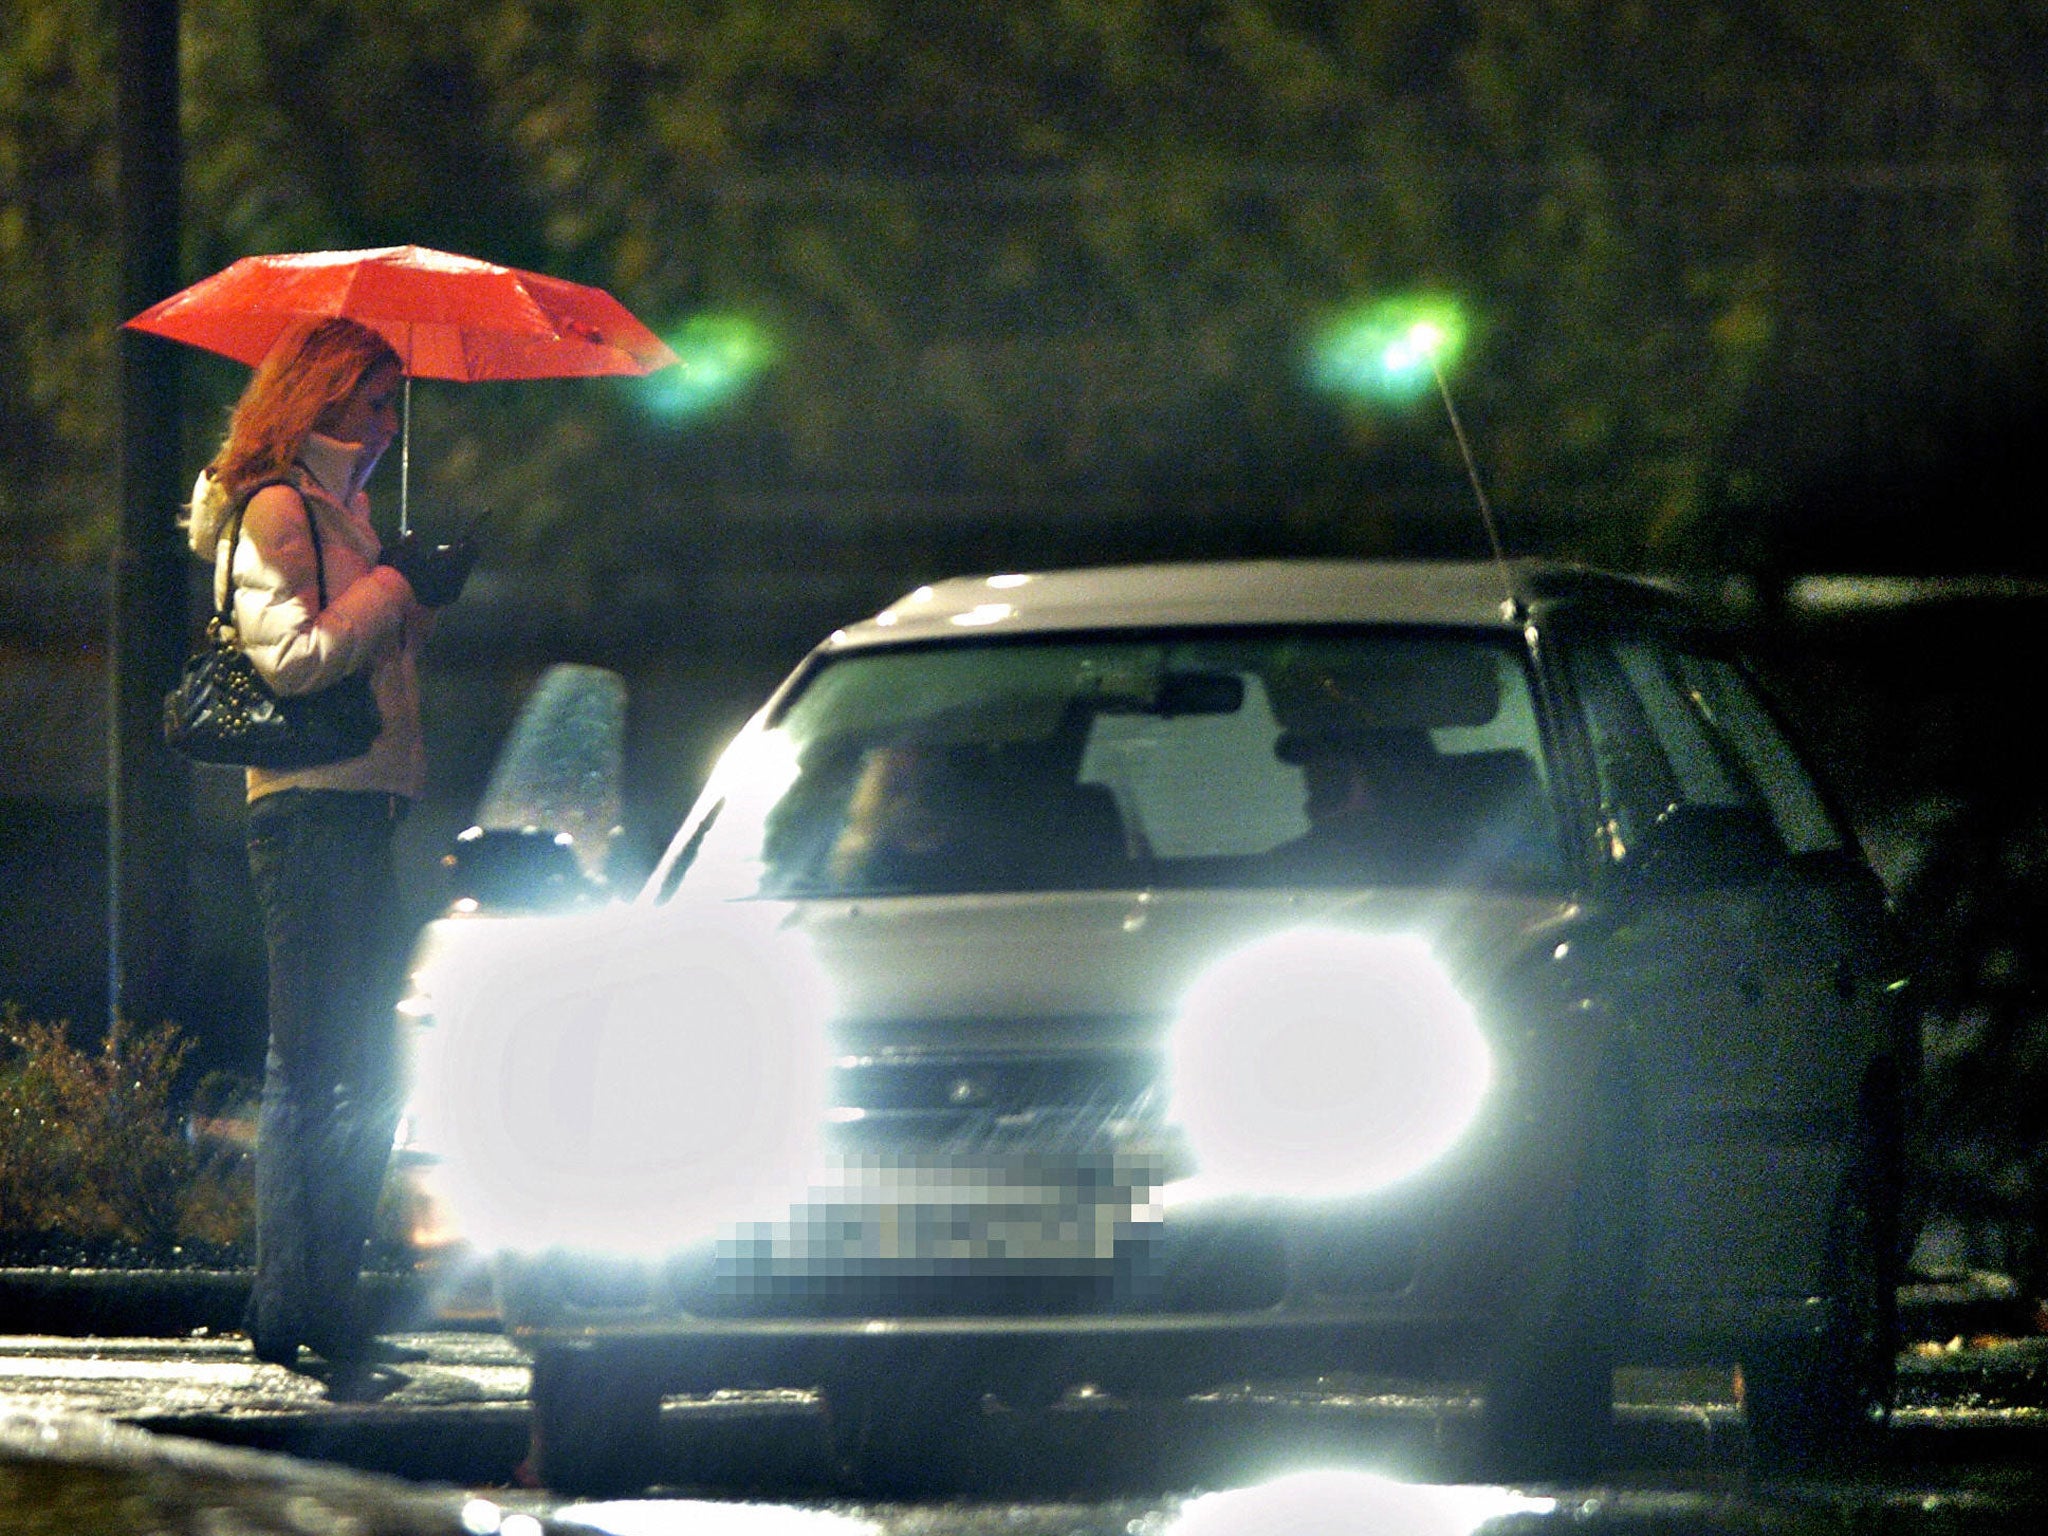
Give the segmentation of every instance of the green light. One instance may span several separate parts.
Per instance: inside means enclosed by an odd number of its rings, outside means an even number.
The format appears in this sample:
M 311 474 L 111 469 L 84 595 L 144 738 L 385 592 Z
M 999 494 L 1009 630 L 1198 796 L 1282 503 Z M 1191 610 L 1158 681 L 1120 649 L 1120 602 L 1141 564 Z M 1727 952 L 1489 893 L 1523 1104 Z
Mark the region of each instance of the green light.
M 665 415 L 678 416 L 700 413 L 735 395 L 774 360 L 775 349 L 771 338 L 751 319 L 734 313 L 705 313 L 693 317 L 666 339 L 681 360 L 679 365 L 650 376 L 646 382 L 649 407 Z
M 1312 375 L 1318 386 L 1342 393 L 1404 401 L 1429 389 L 1437 369 L 1447 370 L 1462 347 L 1466 326 L 1456 302 L 1441 297 L 1407 297 L 1387 300 L 1339 316 L 1321 330 L 1313 345 Z

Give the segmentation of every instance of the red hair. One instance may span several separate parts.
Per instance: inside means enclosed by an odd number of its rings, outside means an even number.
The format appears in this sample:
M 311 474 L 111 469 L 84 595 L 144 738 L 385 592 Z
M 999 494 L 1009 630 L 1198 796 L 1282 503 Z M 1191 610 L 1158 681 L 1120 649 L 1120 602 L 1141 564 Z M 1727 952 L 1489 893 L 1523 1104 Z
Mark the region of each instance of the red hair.
M 253 375 L 234 409 L 226 436 L 208 469 L 209 476 L 231 497 L 253 483 L 289 472 L 305 440 L 323 418 L 347 401 L 368 374 L 381 365 L 402 366 L 399 356 L 380 334 L 356 321 L 337 317 L 296 323 L 280 336 Z

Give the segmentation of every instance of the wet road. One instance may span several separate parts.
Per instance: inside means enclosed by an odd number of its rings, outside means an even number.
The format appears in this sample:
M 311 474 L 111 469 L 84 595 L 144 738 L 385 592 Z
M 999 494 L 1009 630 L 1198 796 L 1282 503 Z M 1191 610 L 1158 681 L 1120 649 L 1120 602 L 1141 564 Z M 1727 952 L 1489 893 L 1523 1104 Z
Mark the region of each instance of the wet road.
M 620 1533 L 749 1530 L 998 1531 L 1203 1536 L 1212 1531 L 1459 1531 L 1487 1527 L 1698 1531 L 1956 1532 L 2048 1530 L 2048 1414 L 2034 1406 L 2048 1362 L 2048 1340 L 1910 1360 L 1903 1406 L 1881 1459 L 1851 1476 L 1772 1483 L 1750 1478 L 1732 1383 L 1720 1372 L 1624 1373 L 1618 1383 L 1619 1455 L 1599 1487 L 1488 1489 L 1471 1449 L 1477 1402 L 1463 1392 L 1365 1378 L 1239 1387 L 1177 1402 L 1132 1404 L 1078 1395 L 1049 1413 L 986 1415 L 963 1459 L 920 1466 L 914 1486 L 889 1499 L 848 1483 L 831 1456 L 820 1403 L 804 1392 L 670 1399 L 663 1416 L 676 1488 L 601 1510 L 565 1506 L 517 1483 L 526 1444 L 525 1364 L 493 1333 L 404 1335 L 430 1358 L 385 1375 L 368 1401 L 332 1402 L 319 1381 L 253 1362 L 239 1337 L 167 1339 L 0 1338 L 0 1402 L 20 1410 L 101 1415 L 158 1432 L 398 1476 L 442 1490 L 451 1510 L 478 1496 L 502 1513 L 582 1521 Z M 1325 1478 L 1281 1482 L 1263 1495 L 1247 1491 L 1311 1467 Z

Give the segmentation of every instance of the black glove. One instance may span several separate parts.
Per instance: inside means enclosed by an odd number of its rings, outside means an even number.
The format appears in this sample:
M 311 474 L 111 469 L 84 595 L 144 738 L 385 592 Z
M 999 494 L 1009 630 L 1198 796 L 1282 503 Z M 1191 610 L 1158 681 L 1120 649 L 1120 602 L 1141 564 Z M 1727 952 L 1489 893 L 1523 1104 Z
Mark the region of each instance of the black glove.
M 480 552 L 476 542 L 466 537 L 449 544 L 427 545 L 419 541 L 416 534 L 408 532 L 393 546 L 384 551 L 379 563 L 391 566 L 406 578 L 417 601 L 430 608 L 442 608 L 457 600 Z

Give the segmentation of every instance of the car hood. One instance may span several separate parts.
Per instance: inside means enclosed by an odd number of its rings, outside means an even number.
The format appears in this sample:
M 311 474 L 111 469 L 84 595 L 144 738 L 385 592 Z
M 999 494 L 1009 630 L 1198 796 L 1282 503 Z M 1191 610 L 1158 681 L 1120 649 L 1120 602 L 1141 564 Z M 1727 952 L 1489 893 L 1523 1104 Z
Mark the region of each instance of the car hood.
M 1122 1031 L 1133 1045 L 1150 1036 L 1205 968 L 1249 942 L 1294 928 L 1326 927 L 1423 937 L 1467 996 L 1483 999 L 1524 956 L 1553 948 L 1577 909 L 1562 897 L 1491 892 L 1151 891 L 916 897 L 791 903 L 783 926 L 806 940 L 833 988 L 838 1039 L 848 1048 L 1057 1048 L 1064 1044 L 1106 1046 Z

